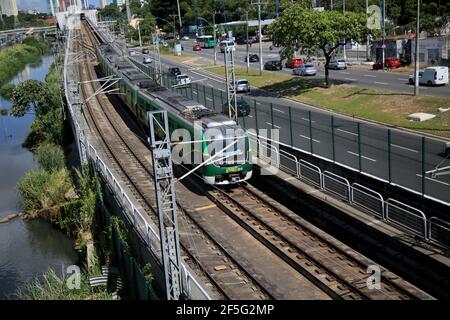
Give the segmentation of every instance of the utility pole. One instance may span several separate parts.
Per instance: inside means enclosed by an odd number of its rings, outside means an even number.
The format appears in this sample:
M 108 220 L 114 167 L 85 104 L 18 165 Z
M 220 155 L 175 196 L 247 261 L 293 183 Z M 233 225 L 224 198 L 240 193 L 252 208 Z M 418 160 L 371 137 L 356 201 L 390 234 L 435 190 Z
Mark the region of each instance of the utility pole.
M 367 35 L 366 48 L 366 60 L 369 61 L 370 61 L 370 37 L 371 36 Z M 368 0 L 366 0 L 366 14 L 370 13 L 368 11 Z
M 177 212 L 176 196 L 174 182 L 172 162 L 170 140 L 170 135 L 167 111 L 155 111 L 147 113 L 150 134 L 148 139 L 151 149 L 156 200 L 159 223 L 161 255 L 164 272 L 166 296 L 167 300 L 179 300 L 180 296 L 184 294 L 181 270 L 181 264 Z M 157 129 L 158 134 L 156 133 L 155 126 Z
M 216 28 L 215 19 L 216 11 L 214 11 L 213 14 L 213 40 L 214 44 L 213 48 L 214 52 L 214 65 L 218 64 L 217 63 L 216 50 Z
M 246 49 L 247 65 L 247 73 L 249 73 L 250 64 L 249 59 L 249 51 L 248 34 L 249 36 L 248 29 L 248 10 L 246 13 Z
M 179 21 L 180 33 L 181 35 L 182 22 L 181 18 L 180 5 L 179 0 L 177 0 L 177 5 L 178 13 Z
M 232 41 L 233 37 L 232 31 L 228 31 L 228 40 L 229 40 L 226 44 L 224 52 L 225 73 L 226 79 L 227 98 L 227 102 L 229 117 L 237 122 L 237 109 L 236 86 L 235 76 L 234 57 L 234 46 L 229 46 L 229 43 Z
M 382 0 L 382 69 L 384 72 L 385 66 L 385 38 L 386 34 L 385 31 L 385 0 Z
M 262 45 L 262 37 L 261 18 L 261 5 L 265 4 L 265 0 L 252 0 L 252 5 L 258 5 L 258 19 L 259 39 L 259 61 L 260 63 L 259 74 L 262 75 L 263 67 Z
M 343 53 L 343 57 L 345 61 L 346 59 L 346 39 L 344 39 Z M 343 12 L 344 16 L 346 12 L 345 8 L 346 10 L 345 4 L 345 0 L 343 0 Z
M 159 84 L 161 85 L 161 75 L 162 73 L 160 53 L 159 42 L 159 37 L 157 33 L 153 33 L 152 35 L 154 47 L 154 64 L 155 62 L 154 68 L 155 72 L 154 76 L 154 80 Z
M 419 19 L 420 17 L 420 0 L 417 0 L 417 8 L 416 27 L 416 31 L 415 52 L 415 72 L 414 91 L 414 95 L 417 96 L 419 95 L 419 66 L 420 68 L 419 61 L 419 56 L 420 58 L 419 51 L 419 43 L 420 23 Z
M 140 29 L 140 22 L 141 21 L 137 22 L 137 26 L 138 30 L 139 42 L 141 48 L 142 46 L 141 34 Z

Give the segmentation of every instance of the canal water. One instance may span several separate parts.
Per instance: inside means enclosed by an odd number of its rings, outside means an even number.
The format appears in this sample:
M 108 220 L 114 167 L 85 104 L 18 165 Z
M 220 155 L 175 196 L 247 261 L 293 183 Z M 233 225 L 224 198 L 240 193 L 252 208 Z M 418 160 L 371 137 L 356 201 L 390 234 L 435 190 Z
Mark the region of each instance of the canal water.
M 42 221 L 25 221 L 17 218 L 9 222 L 0 224 L 0 299 L 14 299 L 17 287 L 41 275 L 51 268 L 61 275 L 63 269 L 69 265 L 76 263 L 77 255 L 73 248 L 73 242 L 64 234 L 54 229 L 49 223 Z M 0 116 L 0 218 L 12 213 L 21 212 L 20 201 L 16 188 L 17 182 L 27 171 L 36 167 L 32 153 L 23 147 L 22 144 L 30 130 L 30 125 L 35 115 L 28 114 L 21 118 L 16 118 L 9 116 Z M 42 58 L 39 63 L 29 65 L 11 81 L 16 84 L 27 79 L 44 80 L 54 58 L 50 55 Z M 11 105 L 10 101 L 5 100 L 0 97 L 0 107 L 9 109 Z

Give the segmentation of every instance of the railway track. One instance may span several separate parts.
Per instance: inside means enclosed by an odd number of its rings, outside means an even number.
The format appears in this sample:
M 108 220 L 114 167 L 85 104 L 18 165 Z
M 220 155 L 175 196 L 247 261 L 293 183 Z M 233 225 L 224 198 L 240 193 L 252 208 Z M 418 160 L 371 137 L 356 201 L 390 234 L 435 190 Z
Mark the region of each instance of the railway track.
M 99 94 L 88 101 L 86 109 L 98 135 L 103 142 L 106 153 L 116 164 L 116 169 L 123 173 L 123 177 L 130 182 L 130 186 L 134 191 L 134 195 L 141 199 L 140 203 L 153 221 L 158 221 L 153 209 L 156 205 L 152 180 L 151 160 L 149 151 L 139 139 L 131 133 L 104 94 Z M 219 298 L 234 299 L 269 299 L 273 298 L 236 260 L 197 223 L 191 217 L 183 208 L 179 207 L 179 223 L 190 228 L 180 228 L 180 238 L 183 255 L 187 257 L 191 266 L 195 265 L 215 288 Z M 80 80 L 84 82 L 82 90 L 85 97 L 91 96 L 99 86 L 98 82 L 90 82 L 96 78 L 94 66 L 88 63 L 79 65 Z M 83 25 L 83 29 L 88 41 L 83 47 L 93 48 L 97 40 L 88 26 Z M 217 271 L 217 267 L 223 265 L 225 260 L 230 269 Z M 197 245 L 202 243 L 206 245 Z
M 345 299 L 358 300 L 362 299 L 377 300 L 402 300 L 431 299 L 432 297 L 390 272 L 381 268 L 381 288 L 369 288 L 366 281 L 370 275 L 367 271 L 368 267 L 374 263 L 327 235 L 301 223 L 294 213 L 276 203 L 270 198 L 247 183 L 243 183 L 240 187 L 227 190 L 221 189 L 216 189 L 206 194 L 213 201 L 231 217 L 258 239 L 269 247 L 293 267 L 335 299 Z
M 207 196 L 224 212 L 293 268 L 331 297 L 337 299 L 393 299 L 397 300 L 422 299 L 430 299 L 428 295 L 386 270 L 382 271 L 382 283 L 380 289 L 369 289 L 366 282 L 369 275 L 366 270 L 369 264 L 358 256 L 355 252 L 341 244 L 337 244 L 328 237 L 319 234 L 298 222 L 294 217 L 248 184 L 242 184 L 240 187 L 226 191 L 219 189 L 207 192 Z M 270 299 L 275 298 L 240 263 L 198 223 L 190 210 L 185 210 L 178 202 L 180 220 L 180 244 L 187 262 L 199 268 L 216 290 L 220 297 L 230 299 Z M 151 218 L 156 222 L 157 218 L 153 210 L 155 206 L 153 189 L 151 163 L 149 152 L 145 144 L 130 132 L 105 95 L 99 95 L 88 106 L 89 115 L 105 145 L 106 152 L 117 164 L 118 169 L 122 170 L 125 178 L 130 181 L 135 194 Z M 95 71 L 92 65 L 80 66 L 80 73 L 85 81 L 96 78 Z M 231 265 L 230 274 L 218 276 L 216 267 L 225 261 Z M 90 51 L 96 40 L 90 30 L 85 26 L 85 32 L 91 42 L 83 46 Z M 93 81 L 87 88 L 83 88 L 86 97 L 91 95 L 99 85 Z M 233 277 L 238 281 L 234 282 L 227 277 Z M 200 242 L 208 245 L 198 246 Z

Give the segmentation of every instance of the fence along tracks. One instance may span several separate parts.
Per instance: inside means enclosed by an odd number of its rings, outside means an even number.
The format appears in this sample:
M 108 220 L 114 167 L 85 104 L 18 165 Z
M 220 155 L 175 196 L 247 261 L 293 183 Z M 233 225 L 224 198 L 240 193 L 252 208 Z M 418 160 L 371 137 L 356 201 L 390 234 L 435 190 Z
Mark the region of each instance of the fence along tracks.
M 342 244 L 335 245 L 336 240 L 321 235 L 302 224 L 293 217 L 294 213 L 289 214 L 287 209 L 282 208 L 246 182 L 240 187 L 226 191 L 218 189 L 208 193 L 209 198 L 246 229 L 275 252 L 312 282 L 336 299 L 370 299 L 376 300 L 387 299 L 391 300 L 432 299 L 432 297 L 386 270 L 382 270 L 381 277 L 381 287 L 377 289 L 368 289 L 367 280 L 370 275 L 367 271 L 368 266 L 367 259 Z
M 210 192 L 211 199 L 253 235 L 275 252 L 294 268 L 332 297 L 347 299 L 425 299 L 429 296 L 397 279 L 393 275 L 383 271 L 383 281 L 381 290 L 369 290 L 366 284 L 367 276 L 366 267 L 348 253 L 343 251 L 299 224 L 260 196 L 247 185 L 231 191 L 230 195 L 217 191 Z M 263 299 L 272 298 L 245 270 L 191 217 L 188 211 L 180 210 L 180 218 L 193 230 L 180 230 L 181 244 L 185 254 L 200 267 L 210 281 L 225 298 L 246 298 Z M 99 97 L 88 102 L 87 109 L 110 155 L 140 197 L 150 216 L 155 220 L 156 216 L 151 214 L 154 194 L 151 179 L 150 163 L 144 163 L 149 157 L 148 149 L 132 133 L 124 131 L 125 126 L 105 95 L 99 95 Z M 223 261 L 224 257 L 235 266 L 230 269 L 241 269 L 237 283 L 230 285 L 230 279 L 222 275 L 218 278 L 214 271 L 214 266 Z M 79 70 L 83 81 L 95 78 L 95 73 L 92 65 L 82 65 Z M 94 92 L 96 82 L 83 86 L 84 93 L 88 96 Z M 198 244 L 206 241 L 209 245 L 192 247 L 193 243 Z M 90 40 L 93 40 L 89 30 L 84 30 Z M 230 272 L 229 276 L 233 276 L 234 272 Z M 248 278 L 242 282 L 242 277 Z M 203 260 L 206 255 L 209 259 Z M 214 261 L 215 255 L 219 258 Z
M 98 134 L 104 144 L 104 149 L 109 158 L 116 164 L 116 168 L 130 184 L 135 196 L 141 199 L 140 203 L 154 222 L 157 218 L 152 208 L 156 206 L 155 202 L 149 151 L 146 147 L 124 124 L 105 94 L 100 94 L 88 101 L 86 108 Z M 218 298 L 239 299 L 272 299 L 271 295 L 252 278 L 239 263 L 230 256 L 224 248 L 205 232 L 203 228 L 193 220 L 187 211 L 179 207 L 178 212 L 180 219 L 180 239 L 183 252 L 191 261 L 190 266 L 200 270 L 214 287 L 218 294 Z M 99 85 L 97 82 L 87 82 L 96 78 L 94 67 L 91 63 L 79 64 L 80 81 L 87 81 L 81 86 L 85 97 L 91 96 Z M 82 39 L 88 41 L 87 46 L 92 48 L 96 44 L 96 40 L 89 27 L 83 24 L 83 33 L 88 37 Z M 226 271 L 216 272 L 215 267 L 223 264 L 225 258 L 230 268 Z M 181 227 L 181 226 L 189 226 L 190 230 Z

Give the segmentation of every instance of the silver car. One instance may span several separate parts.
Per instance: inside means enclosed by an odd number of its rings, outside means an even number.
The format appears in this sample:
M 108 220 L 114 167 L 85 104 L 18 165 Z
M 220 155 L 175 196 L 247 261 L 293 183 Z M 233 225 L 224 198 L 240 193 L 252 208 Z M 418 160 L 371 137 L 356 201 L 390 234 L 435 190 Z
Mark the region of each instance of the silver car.
M 340 70 L 347 69 L 347 65 L 345 60 L 333 60 L 329 62 L 329 66 L 328 67 L 329 69 Z
M 293 69 L 293 74 L 296 75 L 305 76 L 307 75 L 312 76 L 316 75 L 317 71 L 317 70 L 314 65 L 310 64 L 303 64 L 298 67 Z
M 143 58 L 143 62 L 144 64 L 148 64 L 152 63 L 152 58 L 151 60 L 150 56 L 146 56 L 146 54 Z
M 236 91 L 237 93 L 242 92 L 250 92 L 250 86 L 248 81 L 244 79 L 240 79 L 235 81 Z

